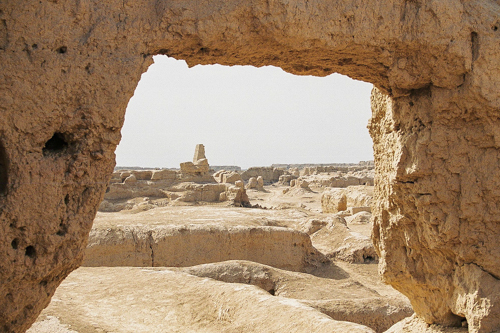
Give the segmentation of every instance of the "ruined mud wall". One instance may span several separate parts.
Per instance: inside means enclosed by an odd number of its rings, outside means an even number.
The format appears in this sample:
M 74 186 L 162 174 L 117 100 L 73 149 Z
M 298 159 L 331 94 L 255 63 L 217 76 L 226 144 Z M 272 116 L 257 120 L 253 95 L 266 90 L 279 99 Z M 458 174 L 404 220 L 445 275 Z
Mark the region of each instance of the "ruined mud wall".
M 462 321 L 467 320 L 470 332 L 497 332 L 500 327 L 500 254 L 497 243 L 500 238 L 500 194 L 497 189 L 500 185 L 499 114 L 494 103 L 477 103 L 476 96 L 470 93 L 473 83 L 468 75 L 465 84 L 454 91 L 431 87 L 414 92 L 409 96 L 392 100 L 376 90 L 372 92 L 372 105 L 374 113 L 370 130 L 373 138 L 378 171 L 375 184 L 376 203 L 373 207 L 375 219 L 373 239 L 383 261 L 380 267 L 384 279 L 409 297 L 416 313 L 430 323 L 436 322 L 446 325 L 461 326 Z
M 216 63 L 228 65 L 276 65 L 291 73 L 324 76 L 336 71 L 374 84 L 383 93 L 373 93 L 374 116 L 371 125 L 376 161 L 377 193 L 375 242 L 381 256 L 383 277 L 410 297 L 417 313 L 429 322 L 456 323 L 464 315 L 470 324 L 487 322 L 475 316 L 474 295 L 487 295 L 480 281 L 496 282 L 499 275 L 497 241 L 498 192 L 499 92 L 499 4 L 494 1 L 375 1 L 226 1 L 96 0 L 68 1 L 1 1 L 0 6 L 0 282 L 0 326 L 3 331 L 23 331 L 33 322 L 64 277 L 80 263 L 92 221 L 114 165 L 114 150 L 119 141 L 125 108 L 140 77 L 152 61 L 152 54 L 164 54 L 186 60 L 190 65 Z

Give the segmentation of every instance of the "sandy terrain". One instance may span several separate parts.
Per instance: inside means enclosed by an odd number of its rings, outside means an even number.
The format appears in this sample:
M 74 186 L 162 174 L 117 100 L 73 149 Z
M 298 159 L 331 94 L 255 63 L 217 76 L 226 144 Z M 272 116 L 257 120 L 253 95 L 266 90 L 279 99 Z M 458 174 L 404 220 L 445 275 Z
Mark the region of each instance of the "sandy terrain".
M 247 190 L 250 202 L 263 208 L 230 207 L 227 203 L 188 203 L 155 208 L 126 210 L 115 213 L 98 213 L 91 233 L 83 266 L 68 277 L 57 291 L 50 304 L 42 313 L 29 332 L 34 333 L 63 332 L 213 332 L 381 332 L 413 313 L 407 299 L 397 291 L 381 282 L 378 275 L 376 262 L 352 264 L 327 253 L 345 244 L 353 237 L 365 240 L 370 236 L 371 225 L 361 218 L 356 224 L 353 217 L 341 218 L 334 214 L 321 214 L 321 187 L 306 189 L 269 184 L 263 191 Z

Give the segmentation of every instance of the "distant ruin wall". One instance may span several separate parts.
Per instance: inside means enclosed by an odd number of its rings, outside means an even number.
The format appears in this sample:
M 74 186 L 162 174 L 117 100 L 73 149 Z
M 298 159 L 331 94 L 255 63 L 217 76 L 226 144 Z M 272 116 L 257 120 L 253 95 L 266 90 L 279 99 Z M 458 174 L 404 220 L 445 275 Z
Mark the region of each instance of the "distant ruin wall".
M 293 74 L 325 76 L 336 71 L 374 84 L 370 130 L 374 143 L 376 174 L 374 241 L 381 260 L 380 269 L 386 281 L 410 297 L 417 314 L 428 322 L 456 325 L 466 317 L 471 331 L 491 332 L 498 328 L 498 304 L 485 290 L 497 290 L 500 276 L 499 236 L 500 128 L 499 5 L 497 1 L 409 1 L 385 0 L 376 2 L 347 0 L 339 1 L 191 1 L 121 0 L 99 1 L 25 1 L 4 1 L 0 5 L 0 171 L 1 281 L 0 326 L 3 331 L 19 332 L 25 330 L 49 301 L 59 283 L 81 262 L 91 224 L 115 164 L 114 149 L 119 142 L 126 106 L 143 72 L 152 62 L 152 54 L 164 54 L 187 61 L 188 65 L 205 64 L 278 66 Z

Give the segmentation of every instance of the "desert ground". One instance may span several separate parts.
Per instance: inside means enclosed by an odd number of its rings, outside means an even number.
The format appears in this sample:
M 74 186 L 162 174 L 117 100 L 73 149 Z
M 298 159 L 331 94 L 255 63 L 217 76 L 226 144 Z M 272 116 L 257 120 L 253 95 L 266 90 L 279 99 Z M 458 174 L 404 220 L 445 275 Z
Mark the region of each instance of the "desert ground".
M 114 173 L 110 185 L 94 221 L 82 266 L 69 275 L 57 290 L 49 305 L 28 332 L 33 333 L 64 332 L 237 332 L 384 332 L 414 313 L 406 296 L 382 282 L 378 274 L 378 257 L 371 242 L 370 204 L 373 193 L 373 166 L 341 166 L 298 168 L 253 168 L 243 171 L 210 170 L 204 152 L 198 157 L 198 146 L 193 163 L 181 164 L 180 170 L 119 170 Z

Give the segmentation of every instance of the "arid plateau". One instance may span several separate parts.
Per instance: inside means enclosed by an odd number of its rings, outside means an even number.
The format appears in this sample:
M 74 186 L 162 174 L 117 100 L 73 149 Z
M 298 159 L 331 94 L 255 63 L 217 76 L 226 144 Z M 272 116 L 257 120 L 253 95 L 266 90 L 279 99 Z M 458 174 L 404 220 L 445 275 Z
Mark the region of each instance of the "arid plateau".
M 57 290 L 51 302 L 28 333 L 113 331 L 124 332 L 291 332 L 382 332 L 414 313 L 407 298 L 389 286 L 382 283 L 377 273 L 378 257 L 371 241 L 371 202 L 373 195 L 373 163 L 292 168 L 259 167 L 241 171 L 211 170 L 202 145 L 198 145 L 192 162 L 181 163 L 179 170 L 118 170 L 114 172 L 91 231 L 81 268 L 74 271 Z

